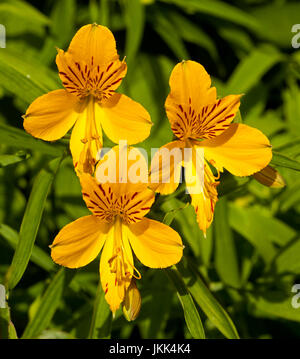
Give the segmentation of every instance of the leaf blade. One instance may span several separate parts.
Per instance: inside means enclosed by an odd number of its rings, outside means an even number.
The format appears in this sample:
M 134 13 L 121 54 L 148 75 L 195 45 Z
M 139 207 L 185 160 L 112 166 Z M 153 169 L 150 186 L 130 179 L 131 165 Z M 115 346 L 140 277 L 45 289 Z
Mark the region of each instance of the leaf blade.
M 185 321 L 190 333 L 194 339 L 205 339 L 205 334 L 201 319 L 197 309 L 191 296 L 179 273 L 174 266 L 173 268 L 169 268 L 165 270 L 168 277 L 173 284 L 177 291 L 177 295 L 181 304 L 184 314 Z
M 49 168 L 45 168 L 40 171 L 34 182 L 33 187 L 24 214 L 19 234 L 20 238 L 15 251 L 12 262 L 6 275 L 6 284 L 8 289 L 13 289 L 18 283 L 22 277 L 27 267 L 30 258 L 41 219 L 47 196 L 54 178 L 55 174 L 59 167 L 62 160 L 62 157 L 52 160 L 49 164 Z

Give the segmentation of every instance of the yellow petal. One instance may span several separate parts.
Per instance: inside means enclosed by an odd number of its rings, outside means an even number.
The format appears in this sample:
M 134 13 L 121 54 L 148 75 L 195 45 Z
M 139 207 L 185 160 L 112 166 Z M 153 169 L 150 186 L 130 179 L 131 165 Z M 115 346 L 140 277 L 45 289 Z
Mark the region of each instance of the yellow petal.
M 72 131 L 70 141 L 70 149 L 72 154 L 73 162 L 75 169 L 81 172 L 89 173 L 93 173 L 96 162 L 99 158 L 99 153 L 102 147 L 103 140 L 102 139 L 102 131 L 99 119 L 95 115 L 94 102 L 90 100 L 84 110 L 80 115 Z
M 204 176 L 205 172 L 204 169 L 205 165 L 204 154 L 204 150 L 200 146 L 192 145 L 192 147 L 186 147 L 184 150 L 184 173 L 187 191 L 191 194 L 199 194 L 203 192 L 204 182 Z M 191 142 L 188 143 L 191 145 Z
M 82 188 L 83 199 L 84 199 L 88 208 L 92 211 L 94 215 L 104 221 L 110 222 L 116 214 L 120 215 L 126 223 L 136 222 L 141 220 L 150 210 L 155 198 L 154 193 L 144 185 L 144 189 L 140 191 L 142 186 L 134 184 L 122 184 L 98 183 L 94 177 L 88 174 L 79 175 Z
M 192 201 L 191 203 L 195 209 L 196 215 L 197 220 L 199 227 L 204 233 L 205 234 L 207 229 L 209 228 L 213 220 L 213 218 L 215 203 L 211 198 L 205 196 L 204 193 L 202 193 L 197 195 L 192 193 L 191 197 Z
M 162 146 L 155 154 L 151 162 L 150 177 L 150 188 L 159 193 L 164 194 L 169 194 L 174 192 L 177 188 L 181 180 L 181 169 L 183 158 L 183 149 L 186 144 L 182 141 L 175 141 Z
M 114 37 L 112 33 L 107 27 L 95 24 L 90 24 L 84 26 L 79 29 L 73 38 L 68 49 L 68 53 L 70 53 L 76 61 L 84 61 L 89 67 L 91 66 L 103 64 L 107 63 L 111 61 L 115 61 L 118 57 L 116 47 L 116 43 Z
M 132 248 L 138 259 L 145 265 L 152 268 L 164 268 L 175 264 L 179 262 L 183 253 L 183 247 L 181 239 L 178 233 L 168 226 L 152 219 L 144 218 L 143 220 L 135 224 L 128 225 L 128 237 Z
M 203 152 L 198 153 L 200 147 L 196 146 L 193 146 L 192 158 L 191 163 L 185 163 L 185 170 L 186 188 L 192 199 L 191 203 L 195 210 L 199 227 L 205 233 L 209 227 L 213 219 L 214 208 L 217 201 L 217 192 L 216 188 L 219 183 L 216 179 L 207 163 L 203 160 Z M 196 173 L 191 176 L 190 171 Z
M 71 268 L 78 268 L 86 265 L 96 258 L 100 251 L 105 241 L 109 228 L 108 224 L 102 222 L 94 216 L 90 215 L 78 219 L 62 228 L 56 237 L 51 247 L 51 257 L 55 263 Z
M 171 74 L 169 82 L 171 91 L 166 101 L 166 108 L 168 113 L 168 107 L 173 104 L 180 105 L 188 104 L 191 102 L 195 104 L 199 108 L 207 104 L 214 103 L 216 100 L 216 90 L 213 86 L 211 89 L 211 80 L 209 75 L 201 64 L 190 60 L 188 61 L 183 61 L 175 66 Z
M 37 98 L 28 108 L 24 117 L 24 121 L 23 125 L 26 131 L 35 137 L 43 139 L 43 140 L 52 141 L 59 139 L 65 135 L 74 124 L 78 117 L 81 110 L 81 106 L 76 97 L 68 93 L 66 90 L 60 89 L 61 90 L 56 90 Z
M 230 127 L 219 136 L 200 142 L 199 145 L 204 148 L 205 158 L 216 168 L 221 172 L 225 168 L 234 175 L 241 176 L 248 176 L 260 170 L 268 165 L 272 157 L 271 145 L 267 137 L 259 130 L 243 124 L 232 123 Z
M 198 116 L 198 111 L 205 105 L 216 103 L 216 90 L 213 86 L 211 89 L 211 81 L 210 77 L 202 65 L 193 61 L 183 61 L 174 67 L 169 80 L 170 88 L 170 93 L 167 98 L 165 104 L 166 112 L 175 136 L 181 139 L 191 137 L 195 127 L 199 121 Z
M 212 104 L 208 104 L 198 110 L 198 116 L 196 124 L 193 128 L 190 137 L 197 139 L 207 138 L 211 138 L 215 137 L 219 135 L 227 129 L 234 118 L 239 108 L 240 104 L 240 95 L 230 95 L 218 100 Z
M 125 298 L 125 293 L 130 284 L 133 272 L 133 261 L 132 252 L 127 237 L 123 233 L 123 226 L 113 225 L 108 235 L 101 255 L 100 264 L 100 275 L 102 287 L 105 293 L 105 298 L 109 305 L 112 312 L 115 313 Z M 117 241 L 122 241 L 123 244 L 117 245 Z
M 122 140 L 126 140 L 128 144 L 135 144 L 144 140 L 149 136 L 152 124 L 150 116 L 143 106 L 124 95 L 115 93 L 108 99 L 104 101 L 99 105 L 96 105 L 96 117 L 100 119 L 104 131 L 108 138 L 115 143 L 119 143 Z

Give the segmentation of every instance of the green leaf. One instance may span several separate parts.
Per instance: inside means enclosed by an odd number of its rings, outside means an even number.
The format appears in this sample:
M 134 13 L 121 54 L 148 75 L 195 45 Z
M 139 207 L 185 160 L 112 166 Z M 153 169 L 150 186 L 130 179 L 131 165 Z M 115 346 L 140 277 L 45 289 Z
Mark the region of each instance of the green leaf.
M 232 22 L 232 23 L 240 25 L 254 31 L 260 30 L 260 24 L 256 21 L 255 17 L 242 10 L 238 8 L 223 2 L 214 0 L 161 0 L 164 2 L 176 4 L 184 9 L 189 13 L 199 12 L 208 15 L 214 16 L 220 19 Z
M 193 207 L 175 198 L 168 198 L 161 206 L 162 210 L 166 212 L 173 212 L 174 218 L 179 225 L 183 238 L 189 245 L 193 251 L 196 257 L 198 257 L 201 255 L 200 251 L 201 249 L 199 243 L 201 240 L 205 240 L 202 231 L 200 230 L 196 220 L 196 215 Z M 168 214 L 163 220 L 167 221 L 171 219 L 172 214 Z
M 55 38 L 56 42 L 56 46 L 62 47 L 69 43 L 73 36 L 74 36 L 75 28 L 76 4 L 76 0 L 65 0 L 63 1 L 56 1 L 52 10 L 51 19 L 51 35 Z
M 165 270 L 166 273 L 171 281 L 175 287 L 177 291 L 177 295 L 183 309 L 186 324 L 191 334 L 194 339 L 205 339 L 205 334 L 201 319 L 195 305 L 191 295 L 188 290 L 175 266 L 174 268 L 169 268 Z
M 151 16 L 151 21 L 154 22 L 153 27 L 165 42 L 179 60 L 185 60 L 189 58 L 189 55 L 187 51 L 184 43 L 178 30 L 168 17 L 167 14 L 162 12 L 161 9 L 157 9 Z
M 276 273 L 281 274 L 300 274 L 300 239 L 295 240 L 297 241 L 293 241 L 286 246 L 275 259 L 273 263 L 272 264 Z
M 296 171 L 300 171 L 300 162 L 297 160 L 278 152 L 273 150 L 273 152 L 272 150 L 273 156 L 271 162 L 274 166 L 276 166 L 288 168 Z
M 88 339 L 109 339 L 111 334 L 112 316 L 109 306 L 105 299 L 105 295 L 100 283 L 99 283 L 94 304 L 94 308 L 91 322 L 89 334 Z
M 260 25 L 260 29 L 258 33 L 261 38 L 271 41 L 277 45 L 292 50 L 292 44 L 291 44 L 293 36 L 297 34 L 291 32 L 292 26 L 299 23 L 299 18 L 300 6 L 299 2 L 286 1 L 288 2 L 265 2 L 265 5 L 261 5 L 254 8 L 250 13 L 258 21 Z
M 251 88 L 259 82 L 263 75 L 273 67 L 276 63 L 280 61 L 283 57 L 279 51 L 275 48 L 269 45 L 265 45 L 255 49 L 245 58 L 240 62 L 234 71 L 229 80 L 226 87 L 226 94 L 237 93 L 244 93 L 248 92 Z
M 168 10 L 168 16 L 173 24 L 174 24 L 176 28 L 183 40 L 193 43 L 207 50 L 214 60 L 216 60 L 218 55 L 216 47 L 213 40 L 196 24 L 191 21 L 186 17 L 175 11 Z
M 34 59 L 26 60 L 23 59 L 23 54 L 20 52 L 6 49 L 6 50 L 0 52 L 0 65 L 1 69 L 0 76 L 0 82 L 2 87 L 10 93 L 14 94 L 24 102 L 29 104 L 36 98 L 52 90 L 57 89 L 60 85 L 58 77 L 55 73 L 42 65 Z
M 286 224 L 275 218 L 262 214 L 258 208 L 242 208 L 232 204 L 229 207 L 229 216 L 230 226 L 250 242 L 255 247 L 266 263 L 270 263 L 276 254 L 275 244 L 280 245 L 284 245 L 294 238 L 296 232 Z
M 17 339 L 17 336 L 15 328 L 10 318 L 10 310 L 7 306 L 6 308 L 0 308 L 0 339 Z
M 62 267 L 56 274 L 45 292 L 41 299 L 40 304 L 33 317 L 26 327 L 22 336 L 22 339 L 36 338 L 43 330 L 47 328 L 60 303 L 64 289 L 68 286 L 76 272 L 77 271 L 72 270 L 68 270 Z
M 140 0 L 125 0 L 125 12 L 126 30 L 126 34 L 125 53 L 129 71 L 135 59 L 143 36 L 145 17 L 144 10 L 144 6 Z
M 182 206 L 169 211 L 169 212 L 166 213 L 163 219 L 163 223 L 169 226 L 172 222 L 176 215 L 181 215 L 178 212 L 182 210 L 188 206 L 189 206 L 189 203 L 185 203 L 187 204 L 182 204 Z
M 292 306 L 292 297 L 296 294 L 291 292 L 275 291 L 267 291 L 269 292 L 263 295 L 258 295 L 257 297 L 250 295 L 248 297 L 250 305 L 251 311 L 253 314 L 259 317 L 265 317 L 273 319 L 277 318 L 281 318 L 293 321 L 300 322 L 300 310 Z
M 228 194 L 232 194 L 232 193 L 241 189 L 247 185 L 249 181 L 249 177 L 238 177 L 234 176 L 229 173 L 227 173 L 222 175 L 220 183 L 218 187 L 218 196 L 220 197 L 224 196 Z
M 196 302 L 214 325 L 216 326 L 223 335 L 229 339 L 238 339 L 239 336 L 235 327 L 231 319 L 227 313 L 224 309 L 211 293 L 190 263 L 189 264 L 185 258 L 176 266 L 186 286 Z
M 232 232 L 229 223 L 228 208 L 227 201 L 225 198 L 221 198 L 216 205 L 214 217 L 213 226 L 215 238 L 215 264 L 218 274 L 222 281 L 226 284 L 237 288 L 241 285 L 238 262 L 237 258 L 237 254 Z
M 47 271 L 52 271 L 55 267 L 54 263 L 48 254 L 46 253 L 40 248 L 35 245 L 34 246 L 31 255 L 30 260 L 37 265 Z M 5 238 L 9 245 L 15 250 L 17 246 L 19 241 L 19 235 L 15 230 L 4 224 L 0 224 L 0 235 L 4 238 Z
M 17 335 L 13 324 L 11 321 L 10 310 L 6 303 L 6 293 L 5 288 L 4 286 L 0 284 L 0 339 L 17 339 Z
M 66 147 L 58 143 L 54 144 L 50 144 L 41 140 L 35 138 L 28 134 L 23 130 L 10 126 L 0 123 L 0 140 L 1 144 L 5 144 L 11 146 L 24 149 L 29 149 L 47 155 L 54 157 L 61 156 L 64 151 Z
M 0 23 L 5 24 L 6 28 L 7 34 L 11 36 L 15 36 L 27 32 L 31 32 L 35 33 L 39 27 L 42 27 L 49 24 L 49 19 L 44 14 L 39 11 L 34 7 L 27 2 L 18 0 L 2 0 L 0 6 Z
M 19 151 L 18 153 L 14 154 L 8 154 L 0 155 L 0 168 L 3 167 L 5 167 L 25 160 L 29 158 L 31 156 L 23 152 Z
M 47 196 L 54 178 L 55 174 L 59 167 L 62 160 L 62 158 L 58 158 L 49 162 L 48 166 L 40 171 L 34 182 L 22 222 L 19 235 L 19 239 L 13 259 L 6 276 L 6 283 L 8 288 L 11 289 L 15 287 L 23 276 L 31 256 L 34 243 L 38 230 Z
M 104 26 L 109 26 L 109 0 L 100 0 L 100 24 Z
M 299 119 L 300 117 L 300 91 L 297 84 L 296 80 L 291 80 L 289 84 L 289 88 L 284 90 L 283 93 L 283 98 L 284 102 L 283 105 L 284 115 L 287 121 L 288 126 L 291 132 L 294 133 L 299 133 L 300 129 Z

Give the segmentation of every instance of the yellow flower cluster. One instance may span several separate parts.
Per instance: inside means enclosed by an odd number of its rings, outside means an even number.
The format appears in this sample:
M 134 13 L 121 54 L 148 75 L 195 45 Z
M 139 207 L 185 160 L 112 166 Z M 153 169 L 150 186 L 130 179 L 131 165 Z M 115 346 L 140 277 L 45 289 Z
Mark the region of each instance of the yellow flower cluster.
M 51 256 L 56 263 L 71 268 L 76 268 L 87 265 L 101 252 L 100 267 L 100 278 L 105 297 L 113 313 L 122 305 L 126 317 L 131 320 L 136 317 L 141 300 L 134 280 L 142 277 L 134 265 L 132 250 L 144 265 L 153 268 L 165 268 L 179 262 L 183 252 L 183 245 L 179 234 L 167 225 L 146 217 L 155 199 L 155 191 L 165 195 L 174 192 L 179 184 L 181 169 L 185 169 L 186 188 L 190 195 L 200 229 L 205 232 L 212 222 L 214 210 L 217 200 L 217 187 L 220 174 L 224 168 L 236 176 L 249 176 L 268 166 L 272 156 L 269 140 L 258 129 L 232 122 L 240 106 L 240 95 L 230 95 L 218 100 L 215 87 L 211 87 L 211 79 L 202 65 L 193 61 L 183 61 L 175 66 L 170 77 L 170 92 L 165 102 L 166 113 L 176 140 L 161 147 L 152 160 L 149 176 L 144 182 L 122 181 L 119 175 L 114 183 L 101 181 L 96 174 L 103 161 L 99 156 L 103 145 L 102 130 L 113 143 L 124 141 L 131 145 L 141 142 L 149 136 L 152 124 L 149 114 L 139 103 L 116 91 L 127 71 L 126 61 L 119 59 L 113 34 L 107 27 L 94 24 L 84 26 L 76 33 L 66 52 L 59 48 L 56 61 L 64 89 L 55 90 L 38 98 L 29 106 L 24 116 L 24 129 L 33 136 L 50 142 L 60 139 L 72 128 L 70 147 L 75 169 L 81 183 L 83 199 L 92 214 L 78 219 L 61 229 L 51 247 Z M 172 162 L 167 165 L 159 159 L 165 150 L 178 152 Z M 121 172 L 119 153 L 120 148 L 116 146 L 111 151 L 115 153 L 117 172 Z M 129 148 L 125 148 L 125 158 L 129 161 Z M 150 176 L 159 179 L 150 183 Z M 167 171 L 169 181 L 163 180 Z

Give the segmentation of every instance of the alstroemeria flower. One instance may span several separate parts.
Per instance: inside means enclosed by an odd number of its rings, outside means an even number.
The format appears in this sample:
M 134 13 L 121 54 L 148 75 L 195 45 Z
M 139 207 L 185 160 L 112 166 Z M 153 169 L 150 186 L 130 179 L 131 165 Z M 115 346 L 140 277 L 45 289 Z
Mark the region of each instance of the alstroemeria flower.
M 149 212 L 156 196 L 153 191 L 147 188 L 147 184 L 119 183 L 100 183 L 90 174 L 84 173 L 79 176 L 82 188 L 83 198 L 92 214 L 78 219 L 64 227 L 58 234 L 51 247 L 51 256 L 56 263 L 71 268 L 78 268 L 86 265 L 96 258 L 102 249 L 100 264 L 100 275 L 102 287 L 105 293 L 105 297 L 114 313 L 125 299 L 125 295 L 133 278 L 140 279 L 141 275 L 134 266 L 132 250 L 138 259 L 146 266 L 153 268 L 165 268 L 178 262 L 182 258 L 183 248 L 181 239 L 177 232 L 168 226 L 157 221 L 143 217 Z
M 179 160 L 175 160 L 166 168 L 158 162 L 156 157 L 152 158 L 151 175 L 159 175 L 164 178 L 166 172 L 170 171 L 170 181 L 166 183 L 151 184 L 154 190 L 163 194 L 169 194 L 176 190 L 180 179 L 176 173 L 181 170 L 181 166 L 192 169 L 196 176 L 202 176 L 203 180 L 199 180 L 197 191 L 189 192 L 189 185 L 187 189 L 191 196 L 191 202 L 196 212 L 199 227 L 205 232 L 212 222 L 214 209 L 217 199 L 217 189 L 219 174 L 225 168 L 235 176 L 249 176 L 267 166 L 272 157 L 271 147 L 268 139 L 261 131 L 246 125 L 232 122 L 239 108 L 241 95 L 230 95 L 217 100 L 216 89 L 211 84 L 210 77 L 202 65 L 193 61 L 183 61 L 175 66 L 170 77 L 170 91 L 165 104 L 166 111 L 173 133 L 178 139 L 162 147 L 156 154 L 158 157 L 164 148 L 170 150 L 177 149 L 183 154 Z M 193 155 L 188 158 L 184 158 L 184 152 L 185 148 L 190 148 Z M 214 175 L 210 165 L 217 169 L 218 175 Z M 200 163 L 201 173 L 196 168 L 197 163 Z M 186 175 L 185 179 L 189 181 Z
M 124 95 L 115 92 L 126 73 L 127 67 L 125 62 L 119 60 L 114 37 L 110 30 L 103 26 L 95 24 L 84 26 L 76 33 L 71 42 L 67 52 L 59 49 L 56 59 L 60 77 L 65 88 L 53 91 L 36 99 L 28 108 L 24 117 L 24 129 L 35 137 L 49 141 L 53 141 L 61 138 L 73 127 L 70 142 L 70 147 L 73 158 L 74 166 L 82 172 L 92 173 L 98 152 L 102 146 L 102 128 L 110 140 L 117 143 L 121 140 L 125 140 L 131 145 L 142 141 L 149 136 L 152 123 L 149 114 L 141 105 Z

